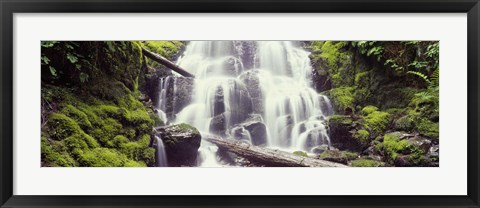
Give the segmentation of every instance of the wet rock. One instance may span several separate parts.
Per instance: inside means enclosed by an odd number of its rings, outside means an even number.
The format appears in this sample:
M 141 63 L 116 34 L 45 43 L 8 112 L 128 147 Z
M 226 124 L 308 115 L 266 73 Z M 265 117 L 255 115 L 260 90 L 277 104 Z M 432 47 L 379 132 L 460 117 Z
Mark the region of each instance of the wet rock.
M 224 94 L 223 88 L 220 86 L 218 86 L 216 91 L 215 94 L 214 98 L 213 107 L 214 116 L 220 115 L 221 114 L 225 112 Z
M 356 135 L 357 129 L 356 130 L 357 124 L 351 116 L 335 115 L 329 117 L 328 126 L 329 126 L 331 143 L 333 146 L 341 150 L 347 150 L 357 152 L 361 152 L 367 148 L 366 142 L 356 138 L 355 133 Z
M 261 115 L 256 114 L 252 114 L 248 119 L 232 128 L 231 131 L 231 136 L 238 140 L 247 140 L 254 145 L 265 145 L 267 142 L 267 130 L 266 126 L 263 121 Z
M 214 116 L 210 122 L 210 124 L 209 129 L 211 133 L 216 134 L 223 137 L 224 135 L 225 137 L 226 127 L 225 115 L 223 113 L 216 116 Z
M 267 140 L 267 132 L 266 127 L 264 123 L 260 121 L 249 121 L 243 124 L 243 125 L 246 130 L 250 132 L 250 134 L 253 146 L 254 145 L 262 145 L 266 144 Z
M 227 119 L 227 127 L 230 127 L 242 122 L 245 121 L 252 112 L 253 107 L 251 99 L 249 94 L 244 84 L 234 79 L 229 79 L 226 84 L 219 85 L 219 86 L 215 92 L 214 100 L 212 101 L 214 104 L 214 114 L 219 114 L 224 112 L 225 116 Z M 229 106 L 225 106 L 228 102 Z
M 411 145 L 422 150 L 422 151 L 426 153 L 429 151 L 432 142 L 428 139 L 422 137 L 416 136 L 418 137 L 414 137 L 410 138 L 407 140 L 410 144 Z
M 350 152 L 337 150 L 327 150 L 323 152 L 316 158 L 334 162 L 345 164 L 349 163 L 347 162 L 353 160 L 354 160 L 358 158 L 358 154 Z
M 195 166 L 196 162 L 201 140 L 201 135 L 197 129 L 187 124 L 180 124 L 159 128 L 157 128 L 156 135 L 162 139 L 165 145 L 165 149 L 167 156 L 169 166 Z
M 330 149 L 328 145 L 322 145 L 315 147 L 311 149 L 311 152 L 315 154 L 320 154 Z
M 234 77 L 238 76 L 242 71 L 243 73 L 243 67 L 242 63 L 239 59 L 232 56 L 227 56 L 229 57 L 225 57 L 221 60 L 211 65 L 207 68 L 207 75 L 222 75 L 227 76 Z
M 278 118 L 277 121 L 282 126 L 284 126 L 284 128 L 279 129 L 279 131 L 278 135 L 284 135 L 279 138 L 278 138 L 280 145 L 287 147 L 291 145 L 291 140 L 290 136 L 292 133 L 292 132 L 294 125 L 294 121 L 292 116 L 290 115 L 286 115 Z M 300 128 L 300 132 L 304 132 L 306 130 L 304 124 L 302 124 L 302 126 Z
M 177 114 L 178 113 L 184 108 L 191 103 L 193 95 L 194 87 L 194 79 L 189 77 L 176 77 L 174 83 L 175 88 L 173 96 L 173 114 Z
M 253 104 L 253 111 L 254 113 L 263 114 L 264 108 L 263 97 L 260 85 L 260 81 L 258 75 L 258 70 L 250 70 L 243 73 L 239 76 L 239 78 L 244 85 L 245 85 L 250 96 Z

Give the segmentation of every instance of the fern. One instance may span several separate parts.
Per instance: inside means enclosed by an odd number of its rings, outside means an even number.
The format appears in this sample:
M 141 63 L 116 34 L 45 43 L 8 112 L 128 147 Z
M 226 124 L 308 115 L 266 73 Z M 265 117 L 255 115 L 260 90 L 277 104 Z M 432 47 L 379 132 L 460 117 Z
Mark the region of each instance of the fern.
M 407 74 L 410 74 L 415 75 L 421 78 L 429 85 L 431 85 L 431 81 L 429 80 L 427 76 L 420 72 L 414 71 L 408 71 Z
M 434 88 L 439 86 L 439 69 L 437 68 L 432 74 L 430 78 L 429 88 Z

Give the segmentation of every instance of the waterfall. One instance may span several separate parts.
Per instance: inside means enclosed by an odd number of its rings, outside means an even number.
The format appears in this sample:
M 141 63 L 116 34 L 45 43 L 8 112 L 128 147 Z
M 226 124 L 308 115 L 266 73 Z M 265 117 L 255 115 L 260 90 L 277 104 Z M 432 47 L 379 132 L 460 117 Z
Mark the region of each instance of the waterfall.
M 256 138 L 259 132 L 251 132 L 253 127 L 247 125 L 253 125 L 257 128 L 265 128 L 267 133 L 265 143 L 266 147 L 306 151 L 310 152 L 316 147 L 323 145 L 331 145 L 328 131 L 325 125 L 326 117 L 333 114 L 333 109 L 328 97 L 317 93 L 311 86 L 311 78 L 312 68 L 308 52 L 299 47 L 297 42 L 291 41 L 191 41 L 187 46 L 185 52 L 177 61 L 178 65 L 195 75 L 195 79 L 192 102 L 176 114 L 174 123 L 188 123 L 196 127 L 203 134 L 212 133 L 253 143 L 263 143 Z M 212 161 L 216 158 L 207 156 L 215 153 L 216 149 L 202 140 L 199 156 L 204 162 L 198 162 L 203 166 L 213 166 L 219 164 Z M 166 93 L 160 92 L 160 100 L 165 100 Z M 159 108 L 164 111 L 164 103 L 160 102 Z M 171 83 L 167 80 L 160 85 Z
M 156 113 L 162 121 L 166 124 L 168 120 L 166 113 L 167 97 L 167 90 L 169 90 L 170 89 L 172 77 L 171 76 L 167 76 L 167 77 L 160 78 L 159 82 L 158 91 L 158 99 L 156 107 L 155 105 Z
M 156 146 L 156 167 L 168 167 L 167 158 L 165 150 L 164 144 L 161 138 L 157 136 L 155 136 Z

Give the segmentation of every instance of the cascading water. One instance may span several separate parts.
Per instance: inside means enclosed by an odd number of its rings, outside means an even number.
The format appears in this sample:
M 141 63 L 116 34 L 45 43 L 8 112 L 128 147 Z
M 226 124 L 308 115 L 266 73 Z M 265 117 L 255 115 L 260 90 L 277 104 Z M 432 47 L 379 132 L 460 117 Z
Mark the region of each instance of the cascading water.
M 155 136 L 156 144 L 156 167 L 168 167 L 167 158 L 164 145 L 162 139 L 157 136 Z
M 328 97 L 317 93 L 311 86 L 311 75 L 312 69 L 308 52 L 295 45 L 293 41 L 192 41 L 187 46 L 186 50 L 176 63 L 196 76 L 192 102 L 175 115 L 174 123 L 188 123 L 199 129 L 202 134 L 215 133 L 225 137 L 238 139 L 257 145 L 264 145 L 271 148 L 278 148 L 311 152 L 315 148 L 321 145 L 330 145 L 330 141 L 325 124 L 326 116 L 333 114 L 333 110 Z M 220 165 L 215 155 L 219 149 L 203 140 L 199 152 L 199 166 L 216 166 Z M 165 110 L 164 102 L 160 101 L 159 109 Z M 166 93 L 160 93 L 160 100 L 165 100 Z M 170 82 L 166 81 L 160 85 Z M 259 139 L 265 137 L 265 140 Z

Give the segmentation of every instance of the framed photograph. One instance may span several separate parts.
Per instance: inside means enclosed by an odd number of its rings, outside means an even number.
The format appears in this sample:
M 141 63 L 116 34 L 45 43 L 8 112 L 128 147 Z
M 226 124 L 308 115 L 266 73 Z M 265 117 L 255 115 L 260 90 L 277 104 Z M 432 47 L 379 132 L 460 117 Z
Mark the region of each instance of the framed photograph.
M 268 0 L 252 2 L 203 0 L 165 1 L 96 0 L 92 1 L 22 1 L 1 1 L 2 20 L 1 27 L 1 150 L 0 207 L 269 207 L 438 207 L 479 207 L 478 139 L 479 93 L 479 0 L 389 1 L 297 1 Z

